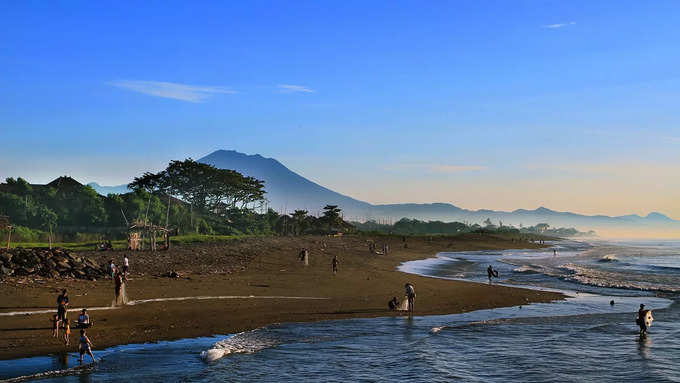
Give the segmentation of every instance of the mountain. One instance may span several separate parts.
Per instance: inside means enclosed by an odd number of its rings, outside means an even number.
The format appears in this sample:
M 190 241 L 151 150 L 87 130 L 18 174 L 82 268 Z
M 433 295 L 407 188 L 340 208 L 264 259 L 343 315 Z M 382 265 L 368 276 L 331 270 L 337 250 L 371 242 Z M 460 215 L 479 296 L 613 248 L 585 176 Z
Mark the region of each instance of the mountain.
M 131 191 L 126 185 L 110 186 L 102 186 L 95 182 L 91 182 L 86 185 L 91 187 L 100 194 L 105 196 L 109 194 L 122 194 L 127 193 Z
M 644 217 L 637 215 L 629 215 L 614 217 L 602 215 L 589 216 L 568 212 L 561 212 L 542 207 L 532 210 L 520 209 L 512 211 L 476 210 L 469 210 L 447 203 L 414 204 L 414 203 L 373 205 L 333 191 L 307 179 L 289 169 L 274 158 L 266 158 L 258 154 L 250 155 L 231 150 L 219 150 L 197 160 L 219 168 L 232 169 L 264 181 L 268 206 L 280 212 L 291 212 L 297 209 L 304 209 L 317 216 L 325 204 L 339 205 L 347 219 L 359 220 L 378 219 L 395 221 L 404 217 L 425 220 L 457 221 L 471 223 L 481 223 L 488 218 L 497 225 L 501 221 L 505 225 L 532 226 L 538 223 L 547 223 L 554 227 L 573 227 L 582 231 L 593 230 L 618 236 L 638 235 L 643 236 L 664 232 L 664 236 L 680 234 L 680 221 L 674 220 L 658 212 L 653 212 Z M 113 192 L 127 192 L 127 186 L 108 187 L 93 183 L 88 184 L 102 194 Z
M 342 208 L 346 216 L 351 213 L 371 211 L 371 205 L 333 191 L 309 180 L 292 171 L 275 159 L 263 157 L 259 154 L 249 155 L 231 150 L 218 150 L 198 160 L 200 162 L 212 165 L 218 168 L 235 170 L 243 174 L 265 181 L 266 198 L 270 207 L 281 212 L 291 212 L 296 209 L 304 209 L 315 215 L 327 204 L 338 205 Z

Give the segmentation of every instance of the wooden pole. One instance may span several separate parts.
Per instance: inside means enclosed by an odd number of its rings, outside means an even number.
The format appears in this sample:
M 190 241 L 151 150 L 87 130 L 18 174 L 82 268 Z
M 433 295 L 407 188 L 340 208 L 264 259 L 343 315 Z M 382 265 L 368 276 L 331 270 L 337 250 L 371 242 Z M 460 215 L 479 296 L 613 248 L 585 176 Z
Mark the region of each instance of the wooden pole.
M 166 223 L 165 228 L 167 231 L 169 219 L 169 211 L 171 199 L 170 195 L 168 195 L 168 201 L 166 213 Z
M 8 251 L 10 249 L 11 237 L 12 226 L 9 226 L 8 235 L 8 240 L 7 247 Z

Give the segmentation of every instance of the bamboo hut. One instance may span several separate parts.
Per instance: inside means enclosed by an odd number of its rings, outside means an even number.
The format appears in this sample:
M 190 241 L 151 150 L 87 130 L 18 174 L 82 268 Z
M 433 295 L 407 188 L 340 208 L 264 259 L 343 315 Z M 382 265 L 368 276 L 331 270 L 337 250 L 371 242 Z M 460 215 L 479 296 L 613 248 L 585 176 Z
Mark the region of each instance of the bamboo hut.
M 153 251 L 159 250 L 158 247 L 158 239 L 162 237 L 163 243 L 160 249 L 165 250 L 170 249 L 170 240 L 169 240 L 171 229 L 165 227 L 139 221 L 137 221 L 128 226 L 128 249 L 134 251 L 147 249 Z M 149 244 L 145 247 L 145 242 Z

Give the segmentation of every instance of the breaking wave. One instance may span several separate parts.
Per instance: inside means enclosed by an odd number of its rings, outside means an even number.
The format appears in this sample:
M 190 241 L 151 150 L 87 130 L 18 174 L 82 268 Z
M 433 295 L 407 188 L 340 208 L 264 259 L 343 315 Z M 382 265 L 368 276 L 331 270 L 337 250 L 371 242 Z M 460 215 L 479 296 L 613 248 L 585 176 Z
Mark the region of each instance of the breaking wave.
M 201 359 L 207 362 L 212 362 L 228 355 L 240 353 L 253 353 L 263 349 L 273 347 L 280 343 L 280 342 L 268 336 L 259 329 L 238 333 L 214 344 L 211 349 L 201 352 Z
M 567 264 L 560 267 L 568 273 L 559 277 L 565 280 L 598 287 L 616 288 L 649 291 L 670 292 L 680 292 L 679 284 L 677 278 L 669 278 L 668 276 L 648 274 L 626 273 L 602 270 L 597 268 L 574 264 Z
M 617 262 L 619 261 L 617 257 L 615 255 L 611 254 L 610 255 L 606 255 L 597 261 L 602 263 L 611 262 Z

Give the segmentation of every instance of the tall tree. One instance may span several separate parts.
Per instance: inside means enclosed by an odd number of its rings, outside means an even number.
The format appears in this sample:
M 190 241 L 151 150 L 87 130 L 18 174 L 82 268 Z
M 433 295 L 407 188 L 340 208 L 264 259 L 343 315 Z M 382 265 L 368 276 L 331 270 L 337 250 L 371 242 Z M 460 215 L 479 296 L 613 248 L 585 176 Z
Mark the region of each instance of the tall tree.
M 323 208 L 324 210 L 321 218 L 328 226 L 328 231 L 332 231 L 333 226 L 337 226 L 337 225 L 341 224 L 342 220 L 340 216 L 341 210 L 337 205 L 327 205 Z
M 299 235 L 303 233 L 306 227 L 307 222 L 306 220 L 308 212 L 307 210 L 295 210 L 292 216 L 295 226 L 295 235 Z

